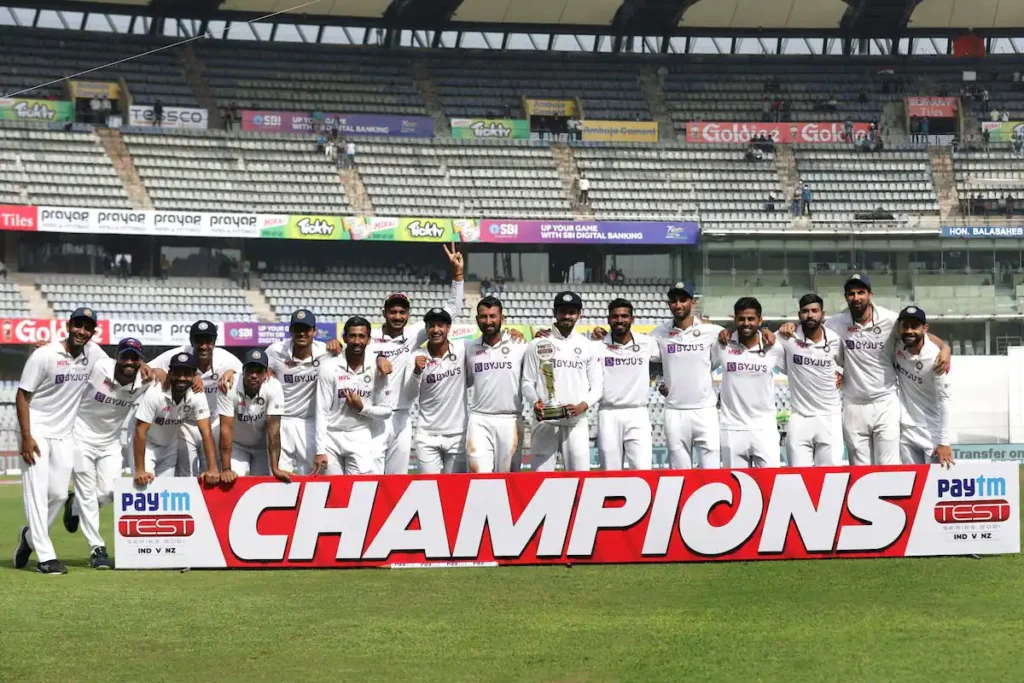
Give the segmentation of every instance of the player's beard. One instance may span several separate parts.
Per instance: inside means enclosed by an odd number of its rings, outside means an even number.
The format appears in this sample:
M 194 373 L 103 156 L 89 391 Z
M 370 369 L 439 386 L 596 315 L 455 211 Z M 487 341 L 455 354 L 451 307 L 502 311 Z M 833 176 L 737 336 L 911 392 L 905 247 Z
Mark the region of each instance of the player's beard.
M 923 335 L 915 332 L 909 332 L 901 335 L 901 339 L 903 342 L 905 347 L 909 349 L 915 348 L 923 341 Z
M 631 326 L 627 323 L 618 323 L 610 325 L 613 339 L 624 339 L 630 335 Z
M 806 338 L 812 337 L 821 328 L 821 322 L 816 319 L 808 319 L 801 322 L 801 327 Z

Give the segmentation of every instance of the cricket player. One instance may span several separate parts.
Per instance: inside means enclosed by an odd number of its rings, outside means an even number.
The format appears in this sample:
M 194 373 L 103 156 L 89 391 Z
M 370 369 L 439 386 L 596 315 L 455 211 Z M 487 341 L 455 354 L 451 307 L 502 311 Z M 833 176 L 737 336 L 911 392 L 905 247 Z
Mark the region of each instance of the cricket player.
M 326 345 L 316 339 L 316 318 L 310 309 L 300 309 L 292 313 L 289 328 L 291 338 L 274 343 L 266 349 L 270 370 L 280 382 L 283 391 L 284 411 L 280 421 L 281 446 L 278 468 L 283 471 L 305 476 L 311 473 L 316 452 L 315 400 L 316 396 L 316 385 L 321 365 L 332 357 Z
M 453 320 L 446 310 L 435 308 L 429 310 L 424 317 L 428 340 L 423 346 L 415 350 L 407 368 L 405 390 L 410 401 L 418 400 L 418 418 L 416 440 L 416 449 L 419 474 L 451 473 L 465 470 L 465 445 L 467 426 L 466 348 L 463 342 L 447 338 Z
M 134 481 L 137 486 L 145 486 L 155 479 L 175 476 L 181 444 L 187 437 L 182 425 L 190 421 L 195 423 L 203 449 L 206 468 L 199 477 L 207 485 L 215 485 L 222 481 L 217 464 L 217 451 L 210 423 L 209 403 L 205 397 L 192 391 L 193 381 L 198 369 L 197 359 L 191 353 L 181 352 L 172 356 L 168 362 L 168 372 L 164 382 L 153 386 L 143 395 L 136 410 L 130 444 L 133 452 L 132 467 Z M 223 478 L 223 483 L 230 484 L 237 477 L 229 469 Z
M 391 367 L 388 377 L 390 394 L 398 398 L 395 410 L 377 439 L 385 454 L 385 472 L 389 474 L 408 474 L 412 432 L 412 425 L 410 421 L 411 397 L 403 390 L 411 352 L 421 346 L 427 339 L 425 326 L 417 323 L 408 325 L 411 303 L 406 293 L 397 292 L 388 296 L 384 303 L 383 314 L 385 321 L 379 330 L 373 331 L 371 355 L 382 356 L 390 361 Z M 451 296 L 442 308 L 455 320 L 462 309 L 464 299 L 463 288 L 464 257 L 452 242 L 451 248 L 444 246 L 452 271 Z
M 68 532 L 75 533 L 80 525 L 85 538 L 90 547 L 90 567 L 97 569 L 108 569 L 113 567 L 100 532 L 99 507 L 112 502 L 114 480 L 120 477 L 122 461 L 120 438 L 121 427 L 150 384 L 141 380 L 140 371 L 144 357 L 143 345 L 136 338 L 125 338 L 118 343 L 116 360 L 104 357 L 94 364 L 79 406 L 72 433 L 74 463 L 72 477 L 74 493 L 65 505 L 64 524 Z
M 281 383 L 269 374 L 267 353 L 253 348 L 244 355 L 242 378 L 230 392 L 219 394 L 220 434 L 221 472 L 232 471 L 239 476 L 273 476 L 284 482 L 290 481 L 288 474 L 279 469 L 281 446 L 281 417 L 284 411 L 284 398 Z
M 194 355 L 203 383 L 208 406 L 208 417 L 216 445 L 219 439 L 218 386 L 225 392 L 231 384 L 233 377 L 242 371 L 240 360 L 228 351 L 216 346 L 218 331 L 216 325 L 206 320 L 199 320 L 190 327 L 190 344 L 169 350 L 152 361 L 151 367 L 168 372 L 171 359 L 182 354 Z M 204 449 L 196 418 L 190 413 L 183 425 L 184 438 L 181 443 L 181 450 L 175 476 L 196 476 L 205 471 L 216 470 L 216 466 L 210 469 L 204 461 Z
M 603 392 L 597 417 L 599 456 L 602 470 L 622 470 L 624 462 L 631 470 L 646 470 L 652 468 L 652 429 L 648 408 L 650 383 L 652 378 L 652 364 L 655 369 L 660 370 L 661 355 L 658 342 L 651 337 L 631 330 L 634 319 L 632 303 L 624 299 L 615 299 L 608 304 L 608 321 L 610 332 L 602 341 L 593 341 L 603 373 Z
M 677 282 L 667 292 L 668 306 L 672 314 L 672 321 L 660 324 L 651 334 L 659 346 L 666 394 L 665 407 L 665 432 L 669 456 L 669 466 L 674 469 L 687 469 L 695 464 L 701 468 L 721 468 L 719 415 L 717 409 L 718 396 L 715 390 L 712 373 L 717 368 L 716 339 L 723 328 L 717 325 L 703 322 L 694 317 L 694 289 L 691 283 Z
M 37 558 L 36 572 L 55 575 L 66 574 L 66 567 L 57 559 L 49 534 L 49 528 L 60 514 L 67 497 L 74 461 L 73 430 L 83 391 L 90 379 L 94 364 L 105 355 L 97 345 L 89 344 L 95 332 L 97 320 L 93 309 L 85 307 L 74 310 L 67 324 L 68 337 L 62 341 L 55 341 L 35 349 L 24 366 L 16 396 L 16 407 L 21 435 L 21 456 L 25 464 L 22 474 L 23 498 L 27 525 L 20 530 L 13 565 L 18 569 L 26 567 L 34 550 Z
M 850 465 L 899 465 L 899 428 L 900 412 L 893 358 L 898 338 L 896 327 L 897 314 L 873 303 L 870 279 L 855 273 L 843 284 L 848 309 L 827 319 L 825 325 L 829 332 L 835 334 L 843 345 L 843 383 L 842 390 L 843 408 L 842 417 L 845 443 Z M 928 335 L 941 349 L 935 368 L 942 372 L 948 371 L 950 354 L 948 345 L 932 335 Z M 787 323 L 778 330 L 783 337 L 795 334 L 795 324 Z
M 899 313 L 898 320 L 901 343 L 895 354 L 895 367 L 898 379 L 901 414 L 901 430 L 900 445 L 901 459 L 904 464 L 924 464 L 934 461 L 947 466 L 953 464 L 951 445 L 951 394 L 948 374 L 936 374 L 934 367 L 940 349 L 928 336 L 927 318 L 924 310 L 916 306 L 908 306 Z
M 466 343 L 465 356 L 467 381 L 471 390 L 468 403 L 469 412 L 466 444 L 468 472 L 509 472 L 518 470 L 522 430 L 520 419 L 522 412 L 521 382 L 523 358 L 528 346 L 515 340 L 502 329 L 505 322 L 501 301 L 489 295 L 481 299 L 477 306 L 477 324 L 482 336 Z
M 784 352 L 782 371 L 788 376 L 791 412 L 786 438 L 786 452 L 789 465 L 795 467 L 826 466 L 841 466 L 843 458 L 842 405 L 840 391 L 837 385 L 837 374 L 842 362 L 842 345 L 837 335 L 828 331 L 824 326 L 823 300 L 817 295 L 810 292 L 799 300 L 799 326 L 792 337 L 776 337 Z
M 316 454 L 312 474 L 384 474 L 384 454 L 373 442 L 373 422 L 389 420 L 392 416 L 394 404 L 387 377 L 380 373 L 375 363 L 368 360 L 367 347 L 370 343 L 371 325 L 364 317 L 352 317 L 346 321 L 343 334 L 344 350 L 340 356 L 327 359 L 320 365 L 315 409 L 316 441 Z
M 783 353 L 780 346 L 767 346 L 760 329 L 762 325 L 762 308 L 756 298 L 746 297 L 739 299 L 734 306 L 734 318 L 735 330 L 724 348 L 716 343 L 714 351 L 723 371 L 721 386 L 721 449 L 723 466 L 727 468 L 780 467 L 781 459 L 775 400 L 774 371 L 783 365 Z
M 549 337 L 531 340 L 524 358 L 522 381 L 523 400 L 533 406 L 536 421 L 532 429 L 532 471 L 554 471 L 557 457 L 560 453 L 565 469 L 571 471 L 588 471 L 590 466 L 589 426 L 585 414 L 591 407 L 596 407 L 603 394 L 603 375 L 598 354 L 589 340 L 574 329 L 582 313 L 582 299 L 577 293 L 566 291 L 557 295 L 554 302 L 555 323 Z M 567 408 L 567 418 L 543 420 L 543 411 L 546 401 Z M 550 394 L 545 381 L 545 368 L 553 373 L 554 395 Z

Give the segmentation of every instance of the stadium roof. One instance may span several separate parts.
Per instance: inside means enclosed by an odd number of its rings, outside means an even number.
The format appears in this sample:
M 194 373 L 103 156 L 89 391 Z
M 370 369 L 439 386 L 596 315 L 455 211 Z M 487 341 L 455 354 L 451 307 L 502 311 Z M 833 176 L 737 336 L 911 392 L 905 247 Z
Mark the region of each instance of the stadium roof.
M 245 21 L 280 12 L 274 21 L 318 25 L 372 26 L 389 29 L 430 29 L 434 30 L 602 34 L 623 36 L 801 34 L 891 38 L 902 35 L 945 35 L 968 29 L 991 35 L 1020 35 L 1024 22 L 1024 1 L 992 0 L 0 0 L 0 5 L 25 8 L 206 20 Z

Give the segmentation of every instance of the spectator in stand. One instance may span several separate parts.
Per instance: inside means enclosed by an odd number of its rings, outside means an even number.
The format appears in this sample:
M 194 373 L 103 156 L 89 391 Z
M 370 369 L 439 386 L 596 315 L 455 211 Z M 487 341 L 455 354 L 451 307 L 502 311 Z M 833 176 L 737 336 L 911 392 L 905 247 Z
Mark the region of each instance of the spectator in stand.
M 94 96 L 90 101 L 90 106 L 92 119 L 91 122 L 97 125 L 100 121 L 101 117 L 102 104 L 98 96 Z
M 102 123 L 106 126 L 113 109 L 111 101 L 108 95 L 104 94 L 101 100 Z
M 775 192 L 771 191 L 765 204 L 765 212 L 774 212 L 777 199 Z
M 329 159 L 334 158 L 335 154 L 335 144 L 329 137 L 325 139 L 324 150 L 325 157 Z
M 0 263 L 0 278 L 6 279 L 8 275 L 8 270 L 5 265 L 1 260 Z
M 230 107 L 226 106 L 222 108 L 221 114 L 225 126 L 225 130 L 230 131 L 232 130 L 233 122 L 233 113 Z
M 503 295 L 504 291 L 505 278 L 502 275 L 496 278 L 494 286 L 494 293 L 499 296 Z
M 921 135 L 924 139 L 925 142 L 927 142 L 929 135 L 930 127 L 930 123 L 929 118 L 925 117 L 920 120 L 920 127 L 919 127 Z
M 1001 115 L 1000 121 L 1004 122 L 1009 122 L 1010 120 L 1010 115 L 1008 110 L 1004 110 Z
M 588 204 L 589 200 L 590 181 L 582 172 L 579 182 L 579 202 L 582 204 Z
M 130 264 L 126 256 L 122 254 L 118 259 L 118 273 L 119 279 L 128 279 L 130 275 Z
M 989 113 L 989 120 L 993 122 L 998 122 L 1000 117 L 1000 113 L 997 109 L 993 108 Z
M 1013 73 L 1012 79 L 1013 83 L 1020 83 L 1021 81 L 1021 72 L 1018 70 Z
M 621 268 L 616 270 L 616 279 L 619 284 L 625 284 L 625 277 L 624 273 Z
M 792 209 L 793 217 L 801 216 L 802 212 L 802 190 L 798 185 L 794 190 L 793 194 Z
M 801 194 L 802 210 L 803 214 L 810 218 L 812 215 L 811 203 L 812 197 L 812 192 L 809 183 L 804 182 Z
M 989 129 L 983 129 L 982 134 L 982 141 L 983 149 L 987 152 L 989 148 L 990 138 L 991 137 Z
M 356 147 L 355 141 L 349 140 L 346 145 L 346 164 L 350 167 L 355 167 Z
M 762 102 L 761 117 L 761 122 L 771 122 L 771 103 L 766 99 Z
M 250 289 L 250 278 L 251 264 L 248 259 L 244 259 L 241 264 L 241 273 L 240 282 L 243 289 Z
M 109 252 L 104 252 L 103 261 L 103 271 L 105 275 L 109 276 L 113 274 L 114 262 L 113 258 Z
M 492 291 L 492 284 L 488 279 L 484 278 L 480 284 L 481 294 L 485 297 L 491 295 Z
M 607 276 L 607 282 L 611 284 L 616 284 L 617 273 L 614 268 L 608 271 Z
M 162 254 L 160 262 L 160 275 L 163 280 L 169 280 L 169 275 L 170 263 L 167 258 L 166 254 Z
M 990 107 L 990 95 L 988 89 L 982 89 L 981 96 L 981 103 L 982 111 L 987 111 Z
M 341 170 L 343 168 L 345 155 L 339 144 L 336 148 L 335 155 L 335 160 L 337 169 Z
M 784 99 L 782 102 L 780 116 L 781 121 L 787 122 L 792 121 L 792 104 L 790 100 Z
M 240 126 L 242 117 L 241 110 L 237 102 L 233 102 L 230 107 L 232 118 L 236 125 Z
M 1015 212 L 1015 199 L 1012 194 L 1008 194 L 1005 199 L 1005 215 L 1009 217 L 1013 216 Z
M 164 111 L 163 105 L 161 99 L 157 98 L 155 102 L 153 107 L 154 119 L 154 126 L 162 126 Z
M 326 139 L 322 132 L 317 136 L 315 151 L 320 154 L 324 154 L 325 151 Z
M 751 162 L 764 160 L 765 156 L 763 149 L 755 143 L 751 143 L 748 147 L 744 155 L 746 161 Z

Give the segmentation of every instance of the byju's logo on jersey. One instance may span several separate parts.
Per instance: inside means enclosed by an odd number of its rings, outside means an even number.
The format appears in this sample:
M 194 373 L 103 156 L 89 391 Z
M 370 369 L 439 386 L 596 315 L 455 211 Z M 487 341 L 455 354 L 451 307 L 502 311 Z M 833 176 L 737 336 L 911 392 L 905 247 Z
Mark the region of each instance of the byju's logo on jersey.
M 634 357 L 605 357 L 605 367 L 628 366 L 641 366 L 644 362 L 644 358 Z
M 54 382 L 56 385 L 73 382 L 81 382 L 89 379 L 89 375 L 80 373 L 64 373 L 55 375 Z
M 798 354 L 793 354 L 793 361 L 794 365 L 832 368 L 833 363 L 831 358 L 817 358 L 810 356 L 805 356 Z
M 318 379 L 316 375 L 285 374 L 283 377 L 285 384 L 306 383 L 314 382 Z
M 474 364 L 474 373 L 480 373 L 495 370 L 509 370 L 513 368 L 511 361 L 495 361 L 493 362 L 482 362 Z
M 769 366 L 765 364 L 738 362 L 729 362 L 727 365 L 727 371 L 732 372 L 748 372 L 763 373 L 769 371 Z
M 847 349 L 852 350 L 877 350 L 883 348 L 886 342 L 881 341 L 863 341 L 848 339 L 844 342 Z
M 122 512 L 143 513 L 122 515 L 118 521 L 118 532 L 122 537 L 131 538 L 164 537 L 189 537 L 195 532 L 195 522 L 192 516 L 186 513 L 190 512 L 191 506 L 190 493 L 184 492 L 161 491 L 161 492 L 122 493 L 120 504 Z M 173 549 L 160 548 L 158 552 L 166 552 Z
M 669 343 L 666 347 L 667 353 L 671 354 L 689 352 L 701 351 L 703 348 L 701 344 L 697 343 Z

